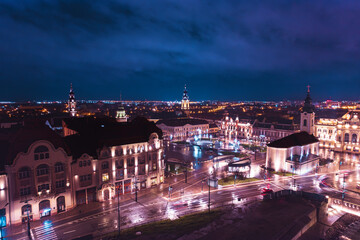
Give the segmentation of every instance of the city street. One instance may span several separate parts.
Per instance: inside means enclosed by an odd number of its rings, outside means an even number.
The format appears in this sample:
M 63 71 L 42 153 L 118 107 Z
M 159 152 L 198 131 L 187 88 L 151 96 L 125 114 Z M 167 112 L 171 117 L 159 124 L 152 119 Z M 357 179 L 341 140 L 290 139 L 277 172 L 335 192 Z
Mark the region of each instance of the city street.
M 203 180 L 209 177 L 209 167 L 212 167 L 213 161 L 203 162 L 202 167 L 188 173 L 186 184 L 184 174 L 172 176 L 166 179 L 164 184 L 158 187 L 138 192 L 138 202 L 135 202 L 133 194 L 122 196 L 120 212 L 121 218 L 121 228 L 128 228 L 137 225 L 164 219 L 175 219 L 182 215 L 198 211 L 208 210 L 209 193 L 209 189 L 207 185 Z M 98 208 L 88 212 L 80 213 L 75 210 L 73 215 L 63 219 L 60 216 L 52 217 L 44 221 L 33 222 L 31 231 L 35 239 L 70 239 L 91 234 L 96 237 L 116 230 L 118 225 L 117 221 L 118 217 L 117 206 L 116 198 L 106 203 L 98 203 Z M 244 205 L 250 202 L 262 199 L 259 189 L 269 186 L 274 191 L 278 191 L 284 189 L 289 189 L 293 181 L 292 177 L 284 177 L 275 175 L 269 180 L 260 180 L 255 182 L 245 183 L 223 187 L 219 186 L 219 189 L 210 188 L 210 206 L 213 208 L 234 204 L 239 205 Z M 319 193 L 331 196 L 341 197 L 342 185 L 337 183 L 342 180 L 336 175 L 337 171 L 325 173 L 312 173 L 305 176 L 294 176 L 296 184 L 301 190 L 311 192 Z M 26 233 L 23 229 L 23 231 L 14 235 L 7 239 L 27 239 Z M 258 154 L 256 162 L 254 161 L 254 168 L 264 163 L 264 154 Z M 347 178 L 352 179 L 358 179 L 359 174 L 359 170 L 348 172 Z M 329 186 L 320 187 L 319 183 L 319 179 L 325 179 Z M 345 197 L 351 197 L 355 198 L 359 195 L 354 192 L 347 192 Z M 352 186 L 355 180 L 346 187 Z M 173 188 L 169 193 L 169 186 Z M 335 188 L 330 187 L 331 182 Z M 53 219 L 58 217 L 58 221 Z

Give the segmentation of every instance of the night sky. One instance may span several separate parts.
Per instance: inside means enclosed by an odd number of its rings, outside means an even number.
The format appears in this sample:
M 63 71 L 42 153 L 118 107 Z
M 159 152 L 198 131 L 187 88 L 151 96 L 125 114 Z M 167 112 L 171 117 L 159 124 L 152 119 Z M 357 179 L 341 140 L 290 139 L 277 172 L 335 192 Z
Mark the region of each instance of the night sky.
M 360 99 L 360 0 L 274 1 L 244 1 L 184 0 L 82 1 L 31 0 L 26 1 L 2 0 L 0 4 L 0 100 L 65 100 L 68 96 L 69 86 L 72 81 L 77 99 L 118 99 L 121 91 L 124 100 L 172 100 L 181 99 L 184 83 L 188 85 L 189 99 L 196 100 L 293 100 L 304 99 L 307 84 L 311 85 L 312 96 L 314 100 L 335 99 Z

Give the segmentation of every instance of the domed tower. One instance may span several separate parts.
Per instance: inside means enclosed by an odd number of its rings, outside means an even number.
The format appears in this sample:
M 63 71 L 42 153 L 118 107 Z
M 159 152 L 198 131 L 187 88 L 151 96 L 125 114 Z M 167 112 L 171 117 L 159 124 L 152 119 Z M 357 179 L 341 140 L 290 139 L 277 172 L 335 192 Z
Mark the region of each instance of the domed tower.
M 76 104 L 75 95 L 72 87 L 72 83 L 71 83 L 69 95 L 68 106 L 68 110 L 71 116 L 71 117 L 75 117 L 76 115 Z
M 310 134 L 314 134 L 315 132 L 315 108 L 313 104 L 312 105 L 312 100 L 310 96 L 310 86 L 307 86 L 308 90 L 307 91 L 307 95 L 305 99 L 300 118 L 300 131 L 305 131 L 309 133 Z
M 189 98 L 187 93 L 186 84 L 185 85 L 184 91 L 183 93 L 183 97 L 181 103 L 181 110 L 185 112 L 185 113 L 189 118 L 190 112 Z

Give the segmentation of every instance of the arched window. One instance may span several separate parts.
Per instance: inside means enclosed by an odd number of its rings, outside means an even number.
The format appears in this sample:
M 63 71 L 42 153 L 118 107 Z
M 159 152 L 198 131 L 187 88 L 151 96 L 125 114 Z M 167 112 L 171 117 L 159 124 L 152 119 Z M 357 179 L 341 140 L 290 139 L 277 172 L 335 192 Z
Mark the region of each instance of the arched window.
M 63 172 L 64 170 L 64 164 L 59 162 L 58 161 L 55 165 L 55 173 Z
M 349 141 L 349 133 L 345 133 L 344 140 L 345 143 L 348 143 Z
M 108 169 L 109 167 L 109 163 L 106 161 L 105 160 L 102 164 L 102 169 Z
M 352 134 L 352 143 L 357 143 L 357 135 L 356 134 Z
M 47 159 L 49 158 L 49 151 L 47 147 L 42 145 L 40 146 L 38 146 L 34 151 L 34 160 L 38 160 Z
M 307 126 L 307 119 L 304 119 L 303 124 L 303 126 Z
M 31 169 L 28 167 L 23 167 L 19 169 L 18 174 L 18 178 L 21 179 L 26 179 L 30 177 L 30 175 Z
M 28 214 L 30 215 L 32 211 L 32 206 L 29 204 L 22 206 L 21 211 L 22 209 L 22 214 L 23 216 L 27 216 Z
M 45 164 L 43 164 L 39 165 L 36 169 L 37 173 L 37 176 L 47 175 L 49 172 L 49 166 Z

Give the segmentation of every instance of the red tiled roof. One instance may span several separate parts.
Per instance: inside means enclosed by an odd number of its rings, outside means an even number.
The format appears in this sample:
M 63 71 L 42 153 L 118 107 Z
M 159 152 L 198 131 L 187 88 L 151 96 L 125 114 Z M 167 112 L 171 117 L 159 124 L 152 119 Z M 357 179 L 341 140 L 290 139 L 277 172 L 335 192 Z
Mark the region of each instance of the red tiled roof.
M 35 142 L 35 141 L 44 140 L 48 141 L 53 144 L 55 148 L 63 148 L 68 155 L 70 153 L 69 149 L 63 140 L 62 137 L 53 131 L 46 125 L 42 123 L 33 123 L 29 124 L 25 124 L 25 126 L 19 129 L 5 129 L 0 131 L 0 147 L 0 160 L 1 168 L 4 168 L 5 165 L 11 165 L 14 159 L 18 153 L 22 152 L 26 153 L 31 144 Z

